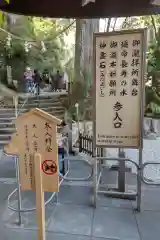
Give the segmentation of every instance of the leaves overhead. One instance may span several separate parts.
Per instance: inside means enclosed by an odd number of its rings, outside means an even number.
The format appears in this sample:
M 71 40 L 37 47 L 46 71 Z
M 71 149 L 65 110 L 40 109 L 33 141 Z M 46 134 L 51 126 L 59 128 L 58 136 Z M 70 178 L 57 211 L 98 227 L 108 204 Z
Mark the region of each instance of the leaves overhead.
M 66 56 L 66 49 L 64 37 L 63 29 L 73 22 L 70 19 L 70 22 L 67 20 L 63 22 L 60 27 L 60 20 L 39 18 L 33 17 L 20 16 L 16 17 L 16 21 L 11 21 L 10 15 L 7 15 L 7 17 L 3 27 L 5 29 L 9 32 L 14 35 L 19 36 L 19 39 L 12 37 L 10 46 L 6 46 L 7 37 L 7 33 L 0 31 L 0 50 L 1 62 L 3 62 L 3 65 L 11 65 L 13 70 L 14 79 L 18 79 L 26 66 L 28 65 L 41 71 L 41 73 L 44 69 L 48 69 L 50 71 L 56 71 L 57 69 L 61 70 L 63 66 L 63 62 Z M 28 52 L 25 51 L 25 44 L 29 45 L 28 46 Z M 70 27 L 66 31 L 70 31 Z
M 147 66 L 148 80 L 147 84 L 151 78 L 150 86 L 146 85 L 145 89 L 146 97 L 146 109 L 145 114 L 152 117 L 153 116 L 159 115 L 159 111 L 158 114 L 156 108 L 152 106 L 159 106 L 160 104 L 160 15 L 155 15 L 157 16 L 146 16 L 130 18 L 126 18 L 122 25 L 122 28 L 125 29 L 132 28 L 130 29 L 141 27 L 147 27 L 148 29 L 148 41 Z

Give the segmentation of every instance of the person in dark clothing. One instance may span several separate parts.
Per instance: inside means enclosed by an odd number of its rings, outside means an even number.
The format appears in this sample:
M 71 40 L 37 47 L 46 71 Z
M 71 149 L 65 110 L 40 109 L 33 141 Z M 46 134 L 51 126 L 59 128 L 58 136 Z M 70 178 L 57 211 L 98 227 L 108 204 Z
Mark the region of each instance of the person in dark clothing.
M 40 89 L 41 77 L 38 71 L 38 70 L 35 69 L 34 72 L 34 81 L 36 85 L 37 93 L 38 96 L 40 93 Z
M 57 72 L 55 76 L 55 90 L 62 88 L 60 86 L 61 76 L 59 70 L 57 70 Z
M 43 80 L 45 83 L 46 84 L 48 85 L 49 83 L 49 72 L 46 68 L 43 72 L 42 76 Z
M 52 73 L 51 75 L 51 88 L 54 92 L 56 88 L 55 80 L 55 77 Z

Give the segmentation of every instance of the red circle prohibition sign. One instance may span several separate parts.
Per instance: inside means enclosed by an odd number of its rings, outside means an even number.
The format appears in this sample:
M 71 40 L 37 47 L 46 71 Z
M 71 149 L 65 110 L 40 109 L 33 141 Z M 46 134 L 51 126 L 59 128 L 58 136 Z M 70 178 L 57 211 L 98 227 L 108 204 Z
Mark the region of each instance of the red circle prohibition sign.
M 50 160 L 45 160 L 42 164 L 42 171 L 47 175 L 54 175 L 57 171 L 57 166 L 55 162 L 56 161 Z

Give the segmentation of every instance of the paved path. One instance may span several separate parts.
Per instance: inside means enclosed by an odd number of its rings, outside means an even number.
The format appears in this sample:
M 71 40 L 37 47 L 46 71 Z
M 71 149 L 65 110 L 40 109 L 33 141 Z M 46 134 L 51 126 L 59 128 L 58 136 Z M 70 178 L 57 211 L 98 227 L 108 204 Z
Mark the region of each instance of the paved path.
M 160 187 L 148 187 L 143 184 L 142 191 L 142 212 L 137 214 L 134 210 L 136 203 L 135 201 L 124 200 L 108 198 L 103 195 L 98 195 L 98 205 L 96 209 L 91 206 L 93 198 L 91 185 L 80 186 L 80 184 L 76 186 L 66 183 L 60 187 L 60 191 L 58 199 L 58 204 L 56 204 L 54 199 L 46 206 L 46 228 L 47 240 L 130 240 L 155 240 L 159 239 L 160 233 L 160 200 Z M 7 207 L 7 199 L 8 195 L 15 186 L 13 182 L 8 180 L 9 177 L 12 180 L 15 176 L 14 160 L 10 157 L 2 157 L 0 163 L 0 239 L 5 240 L 13 240 L 11 239 L 21 240 L 36 239 L 36 219 L 35 212 L 25 213 L 22 214 L 22 225 L 17 227 L 17 214 L 11 211 Z M 143 160 L 146 161 L 150 160 L 154 161 L 160 158 L 160 140 L 144 140 L 144 147 Z M 29 191 L 25 191 L 22 195 L 23 200 L 22 203 L 25 208 L 35 206 L 35 194 Z M 75 177 L 85 175 L 88 170 L 85 166 L 80 167 L 78 163 L 74 165 L 74 169 L 71 165 L 71 175 Z M 130 150 L 126 150 L 126 155 L 135 160 L 137 155 L 136 150 Z M 150 169 L 147 174 L 153 177 L 159 178 L 159 172 L 156 172 L 155 169 Z M 16 196 L 12 200 L 12 205 L 15 207 L 17 203 Z M 52 195 L 50 193 L 45 193 L 45 199 Z M 109 152 L 114 155 L 116 152 Z
M 155 240 L 159 239 L 160 231 L 159 225 L 160 221 L 160 188 L 143 188 L 142 197 L 142 211 L 140 214 L 133 211 L 135 205 L 134 201 L 116 199 L 108 198 L 102 195 L 98 197 L 98 205 L 96 209 L 91 206 L 92 194 L 91 187 L 64 186 L 66 185 L 60 187 L 59 199 L 59 203 L 55 205 L 55 199 L 46 207 L 46 228 L 47 240 L 125 240 Z M 8 193 L 14 188 L 14 184 L 0 183 L 0 189 L 1 193 L 0 198 L 0 239 L 5 240 L 13 240 L 11 239 L 21 240 L 36 239 L 36 219 L 35 212 L 25 213 L 22 214 L 22 225 L 17 227 L 17 214 L 7 209 L 6 201 Z M 33 207 L 35 204 L 35 197 L 34 193 L 28 191 L 23 193 L 23 207 Z M 16 198 L 13 198 L 12 205 L 16 207 Z M 52 194 L 46 193 L 45 197 L 46 199 Z

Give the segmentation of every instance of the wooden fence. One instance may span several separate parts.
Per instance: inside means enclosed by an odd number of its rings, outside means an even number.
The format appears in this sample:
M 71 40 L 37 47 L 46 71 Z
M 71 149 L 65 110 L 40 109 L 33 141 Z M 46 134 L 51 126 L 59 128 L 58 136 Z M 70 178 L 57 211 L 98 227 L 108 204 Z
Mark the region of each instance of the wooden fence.
M 87 154 L 91 156 L 93 155 L 93 138 L 92 136 L 84 135 L 80 133 L 79 136 L 79 152 L 82 152 Z M 99 157 L 103 157 L 103 148 L 97 148 L 97 156 Z

